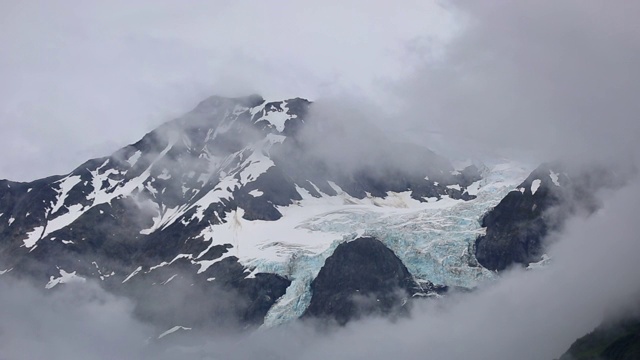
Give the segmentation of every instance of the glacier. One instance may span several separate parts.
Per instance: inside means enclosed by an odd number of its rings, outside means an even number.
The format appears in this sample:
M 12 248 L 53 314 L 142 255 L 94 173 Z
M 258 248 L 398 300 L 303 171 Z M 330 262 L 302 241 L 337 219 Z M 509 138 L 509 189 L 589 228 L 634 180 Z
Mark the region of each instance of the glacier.
M 485 232 L 480 223 L 481 217 L 519 184 L 531 172 L 531 167 L 524 164 L 507 161 L 497 161 L 483 166 L 483 179 L 470 186 L 477 197 L 471 201 L 455 200 L 445 196 L 438 200 L 433 198 L 423 203 L 411 198 L 409 193 L 389 193 L 386 198 L 369 197 L 361 199 L 351 197 L 334 184 L 338 196 L 313 197 L 303 189 L 297 188 L 303 199 L 289 206 L 277 208 L 285 215 L 278 221 L 249 221 L 242 218 L 242 209 L 233 212 L 227 223 L 216 225 L 210 229 L 213 243 L 234 245 L 225 256 L 235 256 L 249 269 L 248 278 L 262 272 L 278 274 L 292 281 L 285 294 L 278 300 L 265 317 L 264 327 L 273 327 L 298 318 L 304 313 L 311 300 L 310 284 L 339 244 L 364 236 L 376 237 L 392 250 L 403 262 L 418 283 L 428 281 L 438 285 L 471 289 L 481 282 L 495 278 L 496 274 L 477 263 L 474 253 L 475 238 Z

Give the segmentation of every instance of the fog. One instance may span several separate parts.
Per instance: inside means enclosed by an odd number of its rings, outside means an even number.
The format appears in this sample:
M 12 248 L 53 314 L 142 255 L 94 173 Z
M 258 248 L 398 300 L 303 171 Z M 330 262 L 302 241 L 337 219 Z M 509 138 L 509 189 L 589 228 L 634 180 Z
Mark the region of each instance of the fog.
M 394 139 L 418 142 L 451 156 L 504 156 L 531 161 L 563 160 L 571 164 L 611 164 L 631 168 L 637 165 L 640 103 L 635 98 L 640 92 L 640 26 L 635 18 L 640 12 L 640 3 L 632 1 L 569 0 L 514 2 L 504 0 L 460 1 L 429 5 L 456 18 L 456 26 L 445 20 L 447 47 L 431 46 L 434 34 L 424 35 L 428 29 L 406 25 L 428 11 L 411 11 L 417 4 L 396 7 L 368 6 L 363 26 L 353 26 L 351 16 L 362 12 L 358 6 L 344 8 L 346 12 L 288 4 L 290 24 L 277 17 L 267 23 L 260 11 L 275 14 L 261 5 L 239 6 L 222 3 L 200 15 L 164 4 L 154 11 L 165 15 L 154 18 L 140 34 L 140 28 L 113 28 L 116 19 L 130 26 L 142 17 L 143 7 L 120 13 L 111 8 L 79 8 L 93 14 L 85 19 L 103 19 L 97 31 L 104 38 L 132 41 L 139 57 L 125 57 L 124 64 L 113 54 L 100 65 L 116 67 L 98 77 L 98 92 L 79 79 L 88 74 L 100 73 L 98 65 L 84 67 L 62 87 L 60 93 L 76 96 L 72 102 L 64 95 L 48 96 L 61 79 L 55 76 L 35 77 L 34 84 L 48 84 L 32 98 L 46 100 L 41 107 L 26 99 L 33 87 L 18 91 L 19 97 L 4 87 L 0 93 L 15 102 L 3 106 L 4 135 L 5 152 L 20 150 L 20 156 L 0 162 L 0 177 L 30 178 L 67 170 L 94 153 L 71 154 L 90 146 L 103 152 L 136 140 L 139 135 L 212 93 L 265 92 L 278 95 L 319 97 L 312 118 L 341 115 L 346 135 L 358 140 L 362 133 L 355 120 L 369 121 Z M 636 179 L 623 189 L 600 191 L 602 208 L 589 217 L 574 217 L 560 233 L 550 235 L 556 240 L 548 252 L 553 262 L 545 269 L 534 271 L 514 269 L 469 294 L 455 294 L 442 301 L 426 302 L 414 308 L 411 317 L 393 323 L 379 319 L 362 320 L 327 333 L 303 323 L 216 340 L 191 348 L 172 348 L 165 357 L 186 353 L 205 358 L 357 359 L 422 358 L 447 359 L 552 359 L 561 355 L 571 343 L 607 318 L 637 310 L 640 288 L 637 266 L 640 200 L 640 184 Z M 71 285 L 46 296 L 28 285 L 14 282 L 0 287 L 0 358 L 16 359 L 47 358 L 162 358 L 162 354 L 144 355 L 154 331 L 135 317 L 132 304 L 93 285 L 81 290 Z M 207 14 L 218 13 L 224 18 L 223 6 L 231 7 L 233 14 L 251 13 L 240 25 L 256 24 L 240 38 L 223 37 L 226 42 L 209 45 Z M 87 26 L 81 22 L 72 22 L 59 39 L 78 45 L 79 61 L 103 58 L 97 47 L 83 48 L 92 39 L 73 34 Z M 323 157 L 338 158 L 345 150 L 355 154 L 349 165 L 374 150 L 377 142 L 360 140 L 350 145 L 326 147 Z M 45 66 L 33 59 L 42 49 L 37 47 L 28 52 L 33 63 L 25 62 L 24 54 L 2 61 L 3 74 L 12 72 L 16 63 L 31 70 Z M 281 63 L 282 56 L 265 43 L 285 32 L 293 38 L 284 42 L 292 61 Z M 43 154 L 70 141 L 59 163 L 41 168 Z M 117 79 L 107 81 L 112 74 L 133 74 L 140 87 Z M 48 27 L 40 23 L 29 39 L 37 42 Z M 151 46 L 148 37 L 177 50 L 165 57 L 164 46 Z M 25 79 L 15 74 L 7 83 L 20 85 Z M 67 52 L 57 64 L 65 69 L 78 63 L 65 63 Z M 17 42 L 4 35 L 2 42 L 18 48 Z M 362 45 L 380 37 L 384 46 Z M 221 32 L 230 23 L 221 20 L 214 30 Z M 307 50 L 316 61 L 296 55 Z M 216 66 L 198 66 L 215 57 Z M 49 9 L 66 20 L 65 10 Z M 114 133 L 89 134 L 105 127 Z M 265 53 L 261 60 L 243 54 Z M 213 56 L 227 45 L 224 57 Z M 395 57 L 377 57 L 393 50 Z M 39 136 L 27 135 L 31 125 Z M 45 141 L 52 134 L 61 135 L 54 141 Z M 255 43 L 249 34 L 261 33 Z M 329 20 L 337 20 L 337 27 L 328 26 Z M 186 41 L 184 34 L 199 33 Z M 36 13 L 50 20 L 41 8 Z M 233 62 L 229 72 L 220 71 Z M 41 119 L 51 114 L 50 123 Z M 351 96 L 360 89 L 363 96 Z
M 379 91 L 375 85 L 381 79 L 397 78 L 406 72 L 408 46 L 418 37 L 431 37 L 435 47 L 450 36 L 455 27 L 454 16 L 435 1 L 408 0 L 401 4 L 361 1 L 328 2 L 324 1 L 283 1 L 276 5 L 259 1 L 236 2 L 223 0 L 207 1 L 190 1 L 189 6 L 169 0 L 128 2 L 124 1 L 95 2 L 73 1 L 54 3 L 44 0 L 0 2 L 0 43 L 4 49 L 0 61 L 0 150 L 5 155 L 0 160 L 0 178 L 25 181 L 68 172 L 89 158 L 105 156 L 130 143 L 164 122 L 191 110 L 198 102 L 211 95 L 240 96 L 256 93 L 274 101 L 298 96 L 315 99 L 334 93 L 373 94 Z
M 44 294 L 42 289 L 37 289 L 26 282 L 4 279 L 0 284 L 0 349 L 0 357 L 4 359 L 105 359 L 109 358 L 132 359 L 141 357 L 148 337 L 146 335 L 150 328 L 132 317 L 133 304 L 126 300 L 109 294 L 93 283 L 81 284 L 69 284 L 63 291 Z
M 586 162 L 595 160 L 608 161 L 636 149 L 636 138 L 640 131 L 640 123 L 636 121 L 640 106 L 634 95 L 640 90 L 640 73 L 635 65 L 640 61 L 640 25 L 633 19 L 640 11 L 640 3 L 632 1 L 567 0 L 559 1 L 550 0 L 518 2 L 495 0 L 479 2 L 462 0 L 454 2 L 465 16 L 467 27 L 446 49 L 446 55 L 438 62 L 416 62 L 415 71 L 403 81 L 391 84 L 390 93 L 395 94 L 404 105 L 405 118 L 410 118 L 412 132 L 437 132 L 445 136 L 446 141 L 494 153 L 498 148 L 514 156 L 529 156 L 538 160 L 561 158 Z
M 553 234 L 561 240 L 548 250 L 553 262 L 548 267 L 534 271 L 515 269 L 503 274 L 499 280 L 482 286 L 473 293 L 452 295 L 441 301 L 425 302 L 413 309 L 411 318 L 399 320 L 393 323 L 378 318 L 351 323 L 347 327 L 321 331 L 308 323 L 295 323 L 275 329 L 261 330 L 248 335 L 231 335 L 219 339 L 198 333 L 197 338 L 208 343 L 162 350 L 166 357 L 197 353 L 202 358 L 242 359 L 256 356 L 279 359 L 359 359 L 418 358 L 465 359 L 470 357 L 504 359 L 552 359 L 562 354 L 576 338 L 582 336 L 606 319 L 637 308 L 640 294 L 640 279 L 637 275 L 636 259 L 640 246 L 637 236 L 640 226 L 635 219 L 640 207 L 640 184 L 636 182 L 614 193 L 607 191 L 599 194 L 605 206 L 589 218 L 581 217 L 572 219 L 561 234 Z M 155 344 L 147 345 L 149 339 L 158 333 L 135 318 L 130 301 L 105 293 L 97 285 L 83 286 L 66 285 L 61 290 L 45 294 L 23 283 L 4 282 L 0 294 L 0 346 L 7 359 L 49 358 L 54 359 L 79 358 L 89 359 L 118 358 L 139 358 L 146 354 L 151 358 L 163 358 Z M 199 306 L 191 302 L 182 306 Z
M 325 124 L 339 130 L 340 137 L 330 136 L 313 127 L 306 128 L 317 153 L 331 162 L 345 162 L 351 165 L 369 161 L 368 156 L 380 152 L 380 138 L 385 137 L 395 142 L 409 142 L 427 147 L 452 159 L 510 158 L 535 163 L 558 160 L 577 166 L 601 163 L 631 167 L 637 160 L 637 138 L 640 133 L 640 122 L 636 121 L 640 106 L 634 95 L 640 92 L 640 74 L 636 66 L 640 61 L 640 28 L 633 15 L 640 12 L 638 2 L 613 1 L 605 3 L 600 0 L 520 2 L 497 0 L 479 2 L 459 0 L 444 3 L 445 8 L 455 15 L 459 30 L 440 48 L 421 44 L 431 44 L 428 36 L 418 37 L 407 45 L 405 74 L 381 79 L 372 86 L 375 92 L 342 92 L 317 98 L 309 113 L 310 122 Z M 414 165 L 406 152 L 397 153 L 388 150 L 386 156 L 395 164 Z

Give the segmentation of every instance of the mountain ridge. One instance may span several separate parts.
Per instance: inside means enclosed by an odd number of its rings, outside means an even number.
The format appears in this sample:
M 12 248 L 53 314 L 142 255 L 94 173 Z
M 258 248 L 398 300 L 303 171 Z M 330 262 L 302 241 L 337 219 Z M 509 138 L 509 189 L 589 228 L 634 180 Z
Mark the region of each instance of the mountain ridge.
M 105 157 L 89 160 L 69 173 L 25 183 L 0 181 L 0 276 L 7 273 L 34 277 L 47 290 L 80 279 L 94 279 L 111 291 L 136 299 L 138 315 L 167 330 L 176 326 L 207 327 L 229 324 L 242 328 L 246 326 L 275 326 L 303 316 L 314 299 L 313 283 L 341 245 L 369 237 L 397 259 L 424 291 L 411 293 L 408 300 L 433 296 L 450 286 L 470 289 L 496 275 L 477 259 L 477 239 L 492 233 L 492 224 L 479 222 L 484 215 L 514 193 L 532 169 L 505 160 L 488 166 L 455 168 L 448 160 L 421 146 L 393 142 L 374 129 L 367 129 L 377 146 L 363 148 L 356 130 L 342 131 L 346 125 L 341 119 L 322 118 L 312 113 L 313 103 L 300 98 L 272 102 L 254 95 L 240 98 L 208 97 L 184 116 L 168 122 L 143 136 L 141 140 Z M 158 304 L 159 299 L 175 297 L 177 291 L 181 300 L 201 304 L 201 312 L 181 311 L 182 321 L 167 315 L 169 304 Z M 338 159 L 321 151 L 326 146 L 342 143 Z M 385 302 L 385 310 L 404 305 L 407 299 L 393 296 L 396 305 Z M 539 197 L 555 186 L 547 181 L 539 183 Z M 514 259 L 525 266 L 539 258 Z

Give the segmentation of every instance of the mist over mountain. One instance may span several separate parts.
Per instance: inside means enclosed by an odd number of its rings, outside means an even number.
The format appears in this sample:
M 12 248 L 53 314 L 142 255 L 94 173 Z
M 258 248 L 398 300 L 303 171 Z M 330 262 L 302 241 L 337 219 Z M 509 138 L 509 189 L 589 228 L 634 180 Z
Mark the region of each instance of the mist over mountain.
M 148 8 L 78 4 L 78 12 L 36 3 L 6 7 L 8 30 L 0 39 L 11 50 L 0 66 L 7 80 L 0 88 L 0 113 L 3 123 L 0 193 L 0 358 L 167 359 L 186 357 L 236 359 L 255 357 L 279 359 L 359 358 L 632 359 L 637 355 L 637 321 L 640 280 L 636 273 L 638 196 L 638 71 L 640 28 L 634 18 L 640 9 L 635 3 L 567 0 L 519 4 L 499 0 L 480 3 L 458 1 L 390 6 L 379 4 L 290 4 L 284 7 L 255 4 L 194 4 L 193 10 L 161 2 L 145 17 Z M 94 74 L 95 87 L 86 85 L 86 74 Z
M 549 235 L 558 232 L 572 216 L 588 216 L 602 208 L 601 192 L 622 188 L 633 174 L 632 167 L 616 170 L 596 166 L 576 168 L 558 163 L 542 165 L 532 171 L 524 164 L 500 159 L 458 167 L 429 149 L 413 144 L 396 142 L 365 121 L 345 125 L 314 113 L 314 104 L 301 98 L 270 102 L 256 95 L 240 98 L 209 97 L 188 114 L 167 123 L 111 156 L 87 161 L 70 173 L 25 183 L 1 181 L 2 276 L 11 284 L 16 278 L 33 285 L 15 287 L 37 302 L 59 301 L 41 292 L 80 292 L 80 303 L 92 308 L 93 295 L 85 305 L 84 285 L 109 302 L 128 304 L 123 315 L 152 340 L 151 345 L 132 344 L 134 350 L 146 354 L 181 352 L 181 345 L 205 350 L 210 342 L 262 329 L 258 334 L 303 326 L 327 328 L 373 317 L 397 319 L 402 325 L 429 304 L 452 304 L 465 293 L 498 279 L 496 272 L 515 266 L 530 269 L 548 266 Z M 355 124 L 362 125 L 366 141 L 375 140 L 378 151 L 359 151 L 371 145 L 356 136 Z M 319 151 L 324 138 L 331 151 Z M 356 144 L 336 150 L 337 144 Z

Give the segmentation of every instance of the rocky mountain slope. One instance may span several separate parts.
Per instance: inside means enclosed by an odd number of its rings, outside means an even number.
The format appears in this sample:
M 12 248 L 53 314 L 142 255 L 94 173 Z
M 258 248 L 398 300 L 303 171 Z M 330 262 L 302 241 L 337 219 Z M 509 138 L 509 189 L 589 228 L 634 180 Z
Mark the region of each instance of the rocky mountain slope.
M 301 98 L 269 102 L 256 95 L 242 98 L 209 97 L 185 116 L 167 123 L 110 156 L 88 161 L 69 173 L 25 183 L 0 180 L 0 275 L 24 277 L 49 290 L 70 282 L 96 280 L 106 289 L 135 299 L 137 315 L 161 328 L 218 328 L 277 325 L 301 317 L 328 317 L 343 323 L 360 315 L 398 313 L 412 299 L 436 296 L 448 287 L 472 288 L 513 263 L 527 264 L 541 260 L 544 250 L 541 239 L 562 220 L 548 216 L 550 210 L 567 203 L 565 195 L 589 190 L 560 169 L 546 164 L 529 175 L 531 168 L 504 160 L 458 166 L 423 147 L 393 142 L 370 128 L 367 132 L 377 146 L 364 152 L 356 146 L 344 146 L 345 155 L 359 161 L 336 164 L 316 150 L 331 136 L 334 143 L 348 144 L 350 138 L 343 139 L 339 121 L 327 122 L 309 115 L 313 104 Z
M 602 189 L 613 189 L 622 186 L 626 177 L 621 174 L 613 173 L 603 167 L 595 165 L 585 169 L 570 169 L 559 163 L 543 164 L 534 170 L 516 189 L 512 191 L 482 218 L 482 226 L 487 229 L 486 234 L 479 237 L 476 241 L 476 257 L 481 265 L 491 270 L 501 271 L 515 264 L 527 265 L 531 263 L 542 261 L 546 246 L 543 242 L 551 232 L 559 230 L 568 218 L 577 213 L 590 214 L 599 208 L 600 204 L 595 194 Z

